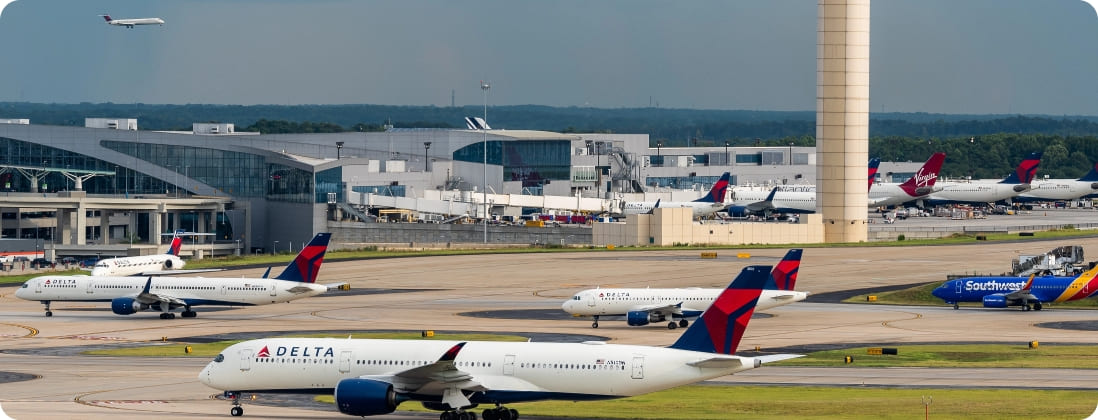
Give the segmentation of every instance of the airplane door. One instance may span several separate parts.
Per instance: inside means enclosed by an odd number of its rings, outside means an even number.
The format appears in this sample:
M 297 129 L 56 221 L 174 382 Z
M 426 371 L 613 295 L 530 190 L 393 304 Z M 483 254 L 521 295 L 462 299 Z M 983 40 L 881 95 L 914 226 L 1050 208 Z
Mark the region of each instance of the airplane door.
M 37 280 L 39 281 L 35 282 L 35 293 L 41 293 L 42 291 L 42 285 L 43 281 L 41 280 Z
M 503 366 L 503 375 L 513 375 L 514 371 L 515 355 L 505 355 L 505 358 Z
M 221 293 L 222 295 L 226 295 L 227 293 L 227 286 L 223 285 L 221 287 Z
M 94 294 L 94 280 L 90 279 L 87 279 L 87 284 L 86 293 L 89 294 Z
M 277 293 L 276 288 L 274 284 L 271 284 L 269 287 L 269 292 L 272 297 L 277 295 Z
M 592 307 L 596 306 L 596 299 L 594 294 L 589 294 L 587 300 L 587 306 Z
M 352 356 L 352 351 L 342 351 L 340 355 L 339 366 L 339 372 L 346 373 L 350 371 L 351 362 Z
M 249 371 L 250 369 L 251 359 L 253 354 L 253 350 L 249 348 L 240 350 L 240 371 Z
M 956 288 L 955 293 L 959 298 L 962 294 L 963 286 L 961 281 L 957 281 L 956 284 Z
M 644 356 L 636 356 L 636 354 L 633 358 L 632 373 L 631 377 L 634 379 L 644 379 Z

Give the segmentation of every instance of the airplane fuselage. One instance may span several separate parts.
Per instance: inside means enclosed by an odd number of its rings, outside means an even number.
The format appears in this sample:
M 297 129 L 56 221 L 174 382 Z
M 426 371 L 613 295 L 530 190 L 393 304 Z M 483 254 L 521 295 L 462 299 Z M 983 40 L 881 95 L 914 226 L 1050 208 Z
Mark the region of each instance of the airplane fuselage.
M 713 302 L 725 289 L 711 288 L 607 288 L 585 290 L 577 293 L 569 300 L 562 303 L 562 309 L 569 314 L 587 316 L 624 316 L 629 312 L 660 305 L 672 306 L 681 304 L 678 314 L 689 316 L 697 316 L 710 306 Z M 804 292 L 768 289 L 762 291 L 756 306 L 756 311 L 763 310 L 803 300 L 807 297 L 808 293 Z
M 901 187 L 899 183 L 878 183 L 871 186 L 868 196 L 868 203 L 869 207 L 899 206 L 909 202 L 916 201 L 926 197 L 933 192 L 943 190 L 942 186 L 925 187 L 925 194 L 911 195 Z
M 150 293 L 169 295 L 192 305 L 259 305 L 284 302 L 316 295 L 328 290 L 322 285 L 273 279 L 179 277 L 152 277 Z M 141 293 L 148 280 L 148 277 L 120 277 L 60 276 L 48 275 L 33 278 L 27 281 L 16 292 L 16 297 L 27 300 L 40 301 L 91 301 L 108 302 L 118 298 L 133 297 Z
M 1054 179 L 1050 180 L 1034 181 L 1030 190 L 1017 196 L 1014 200 L 1023 202 L 1032 201 L 1061 200 L 1071 200 L 1080 198 L 1098 191 L 1098 182 L 1066 179 Z
M 706 216 L 725 209 L 727 205 L 720 203 L 698 202 L 681 202 L 659 201 L 659 208 L 691 208 L 694 217 Z M 622 207 L 622 213 L 627 215 L 630 214 L 649 214 L 655 207 L 657 202 L 633 202 L 631 203 L 625 203 Z
M 1011 184 L 992 182 L 947 182 L 941 183 L 942 190 L 931 194 L 925 200 L 933 205 L 956 203 L 979 204 L 995 202 L 1010 199 L 1030 189 L 1030 184 Z
M 135 26 L 148 25 L 162 25 L 166 22 L 160 18 L 138 18 L 134 19 L 114 19 L 107 21 L 108 24 L 118 26 L 122 26 L 132 28 Z
M 948 303 L 969 302 L 984 302 L 987 297 L 993 295 L 1004 295 L 1022 289 L 1028 280 L 1028 277 L 1014 277 L 992 276 L 990 277 L 971 277 L 952 280 L 946 282 L 941 286 L 932 291 L 933 295 Z M 1093 296 L 1098 290 L 1098 279 L 1089 278 L 1054 276 L 1034 277 L 1029 293 L 1037 301 L 1047 303 L 1055 303 L 1083 299 Z
M 764 202 L 770 194 L 770 189 L 762 190 L 750 188 L 735 188 L 732 193 L 732 205 L 728 207 L 729 214 L 740 215 L 769 211 L 775 213 L 816 213 L 816 195 L 815 186 L 804 186 L 794 186 L 786 187 L 777 191 L 768 206 L 756 207 L 750 205 L 757 203 Z
M 182 269 L 185 263 L 182 259 L 174 255 L 164 254 L 158 254 L 145 256 L 114 258 L 98 261 L 91 271 L 90 276 L 128 276 L 147 271 L 156 270 Z
M 476 342 L 468 342 L 455 360 L 455 368 L 486 389 L 469 395 L 470 402 L 479 403 L 508 403 L 549 399 L 592 400 L 626 397 L 648 393 L 726 375 L 756 367 L 755 359 L 666 348 L 598 343 Z M 222 351 L 220 362 L 212 362 L 198 375 L 201 382 L 216 389 L 241 392 L 278 391 L 325 394 L 334 392 L 339 380 L 374 375 L 390 375 L 433 363 L 458 341 L 295 338 L 248 340 L 231 346 Z M 442 389 L 417 391 L 417 400 L 432 400 L 441 397 Z M 720 367 L 693 366 L 689 363 L 715 358 L 724 358 Z

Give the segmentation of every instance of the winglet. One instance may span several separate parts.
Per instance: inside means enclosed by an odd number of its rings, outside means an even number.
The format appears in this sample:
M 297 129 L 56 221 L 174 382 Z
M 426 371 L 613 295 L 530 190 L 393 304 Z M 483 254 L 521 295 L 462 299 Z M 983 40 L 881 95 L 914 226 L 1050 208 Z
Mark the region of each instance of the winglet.
M 461 342 L 451 347 L 451 348 L 446 351 L 438 361 L 441 362 L 450 362 L 454 361 L 459 353 L 468 342 Z
M 282 273 L 275 277 L 276 279 L 309 283 L 315 283 L 328 244 L 331 237 L 331 233 L 319 233 L 304 247 L 294 260 L 290 262 Z
M 1027 184 L 1031 182 L 1036 174 L 1036 171 L 1043 153 L 1041 152 L 1033 152 L 1019 164 L 1015 171 L 1010 176 L 999 182 L 1003 184 Z
M 708 309 L 683 334 L 670 348 L 711 353 L 730 354 L 734 353 L 745 331 L 747 325 L 753 313 L 764 286 L 770 276 L 771 266 L 749 266 L 744 268 L 726 290 L 722 292 Z
M 1036 273 L 1032 273 L 1029 278 L 1025 284 L 1020 290 L 1030 290 L 1032 286 Z
M 143 287 L 142 294 L 149 294 L 151 290 L 151 283 L 153 278 L 154 277 L 150 276 L 147 281 L 145 286 Z
M 728 187 L 730 180 L 730 172 L 724 172 L 718 181 L 714 183 L 711 189 L 707 195 L 694 201 L 695 202 L 718 203 L 724 203 L 726 200 Z
M 271 270 L 271 268 L 269 265 L 261 278 L 268 278 Z
M 766 285 L 765 289 L 791 291 L 795 290 L 795 285 L 802 255 L 804 249 L 790 249 L 779 263 L 772 270 Z
M 660 200 L 661 199 L 657 199 L 652 208 L 645 214 L 653 214 L 655 209 L 658 208 L 659 208 Z
M 772 202 L 777 193 L 779 189 L 779 187 L 774 187 L 770 193 L 768 195 L 763 201 L 768 203 Z

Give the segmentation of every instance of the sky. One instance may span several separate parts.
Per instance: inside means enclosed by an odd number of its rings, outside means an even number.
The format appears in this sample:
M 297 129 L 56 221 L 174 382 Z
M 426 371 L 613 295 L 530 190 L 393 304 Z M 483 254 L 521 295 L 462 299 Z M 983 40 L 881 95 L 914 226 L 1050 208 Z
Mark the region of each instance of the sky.
M 815 109 L 816 0 L 566 0 L 544 1 L 486 0 L 100 0 L 18 0 L 7 6 L 0 15 L 0 39 L 5 40 L 0 70 L 0 101 L 61 103 L 96 102 L 167 104 L 322 104 L 451 105 L 481 105 L 485 100 L 479 81 L 489 81 L 488 105 L 589 106 L 603 108 L 644 107 L 744 110 L 810 111 Z M 1007 114 L 1098 115 L 1098 13 L 1082 0 L 877 0 L 871 5 L 871 111 L 876 112 L 922 112 L 956 114 Z M 167 24 L 130 29 L 105 25 L 99 13 L 119 18 L 161 17 Z

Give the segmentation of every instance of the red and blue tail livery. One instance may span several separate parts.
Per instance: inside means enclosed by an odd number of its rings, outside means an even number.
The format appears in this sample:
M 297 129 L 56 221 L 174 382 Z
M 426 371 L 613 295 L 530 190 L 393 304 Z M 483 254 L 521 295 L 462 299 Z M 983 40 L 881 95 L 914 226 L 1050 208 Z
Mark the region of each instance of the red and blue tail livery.
M 332 233 L 319 233 L 308 243 L 290 264 L 288 264 L 284 271 L 274 278 L 281 280 L 294 281 L 308 283 L 315 283 L 321 265 Z
M 770 278 L 766 285 L 765 289 L 790 291 L 795 290 L 795 286 L 799 269 L 803 249 L 790 249 L 779 263 L 773 269 L 771 273 Z
M 695 323 L 694 322 L 670 348 L 676 349 L 732 355 L 738 346 L 764 287 L 770 278 L 771 266 L 749 266 L 744 268 L 736 278 Z
M 1028 157 L 1021 162 L 1013 173 L 1005 179 L 999 182 L 1005 184 L 1027 184 L 1031 182 L 1036 175 L 1036 171 L 1043 153 L 1041 152 L 1033 152 L 1028 155 Z
M 173 238 L 168 251 L 167 254 L 177 256 L 179 256 L 179 252 L 181 248 L 181 244 L 182 238 L 175 236 Z
M 715 203 L 723 203 L 727 196 L 727 192 L 730 181 L 730 172 L 725 172 L 713 186 L 707 195 L 694 201 L 696 202 Z
M 868 189 L 871 189 L 874 183 L 878 170 L 881 161 L 880 158 L 873 158 L 869 160 L 868 173 Z

